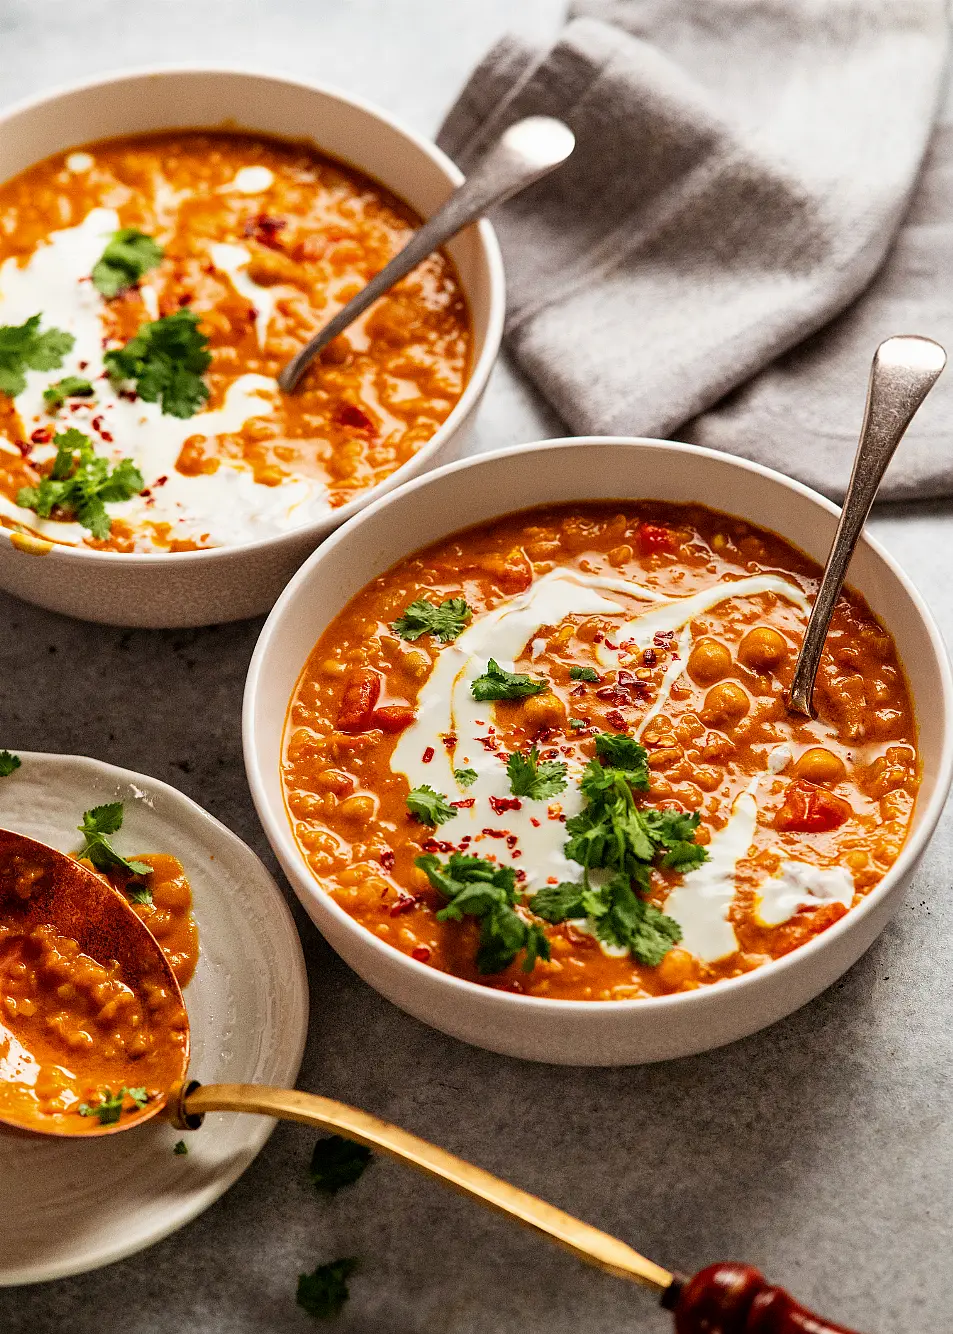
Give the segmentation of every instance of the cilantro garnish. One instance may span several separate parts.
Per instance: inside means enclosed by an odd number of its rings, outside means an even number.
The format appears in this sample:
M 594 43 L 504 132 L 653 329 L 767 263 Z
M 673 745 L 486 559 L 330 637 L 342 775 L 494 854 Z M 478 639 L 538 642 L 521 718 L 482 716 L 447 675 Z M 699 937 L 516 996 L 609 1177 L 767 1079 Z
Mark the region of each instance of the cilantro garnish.
M 650 966 L 658 965 L 669 949 L 682 938 L 681 928 L 677 922 L 633 892 L 628 876 L 617 872 L 600 886 L 566 883 L 544 887 L 528 901 L 528 905 L 535 914 L 554 924 L 569 919 L 589 918 L 594 924 L 597 936 L 606 943 L 626 947 L 638 962 Z
M 122 348 L 109 351 L 103 356 L 106 367 L 115 380 L 135 380 L 139 397 L 146 401 L 160 403 L 163 414 L 187 419 L 201 409 L 209 398 L 209 390 L 201 377 L 211 362 L 207 338 L 200 332 L 198 316 L 188 309 L 181 309 L 174 314 L 141 326 L 137 335 Z
M 115 1094 L 107 1087 L 100 1092 L 100 1101 L 94 1104 L 81 1103 L 78 1108 L 79 1114 L 85 1117 L 96 1116 L 102 1125 L 109 1125 L 118 1123 L 125 1109 L 125 1102 L 127 1098 L 131 1099 L 137 1109 L 142 1109 L 148 1101 L 148 1096 L 145 1088 L 128 1088 L 124 1085 Z
M 189 1148 L 184 1140 L 178 1140 L 173 1147 L 173 1154 L 176 1156 L 186 1156 L 189 1152 Z
M 479 701 L 520 699 L 543 692 L 548 688 L 547 681 L 540 679 L 535 679 L 527 675 L 511 673 L 501 668 L 497 662 L 491 658 L 488 663 L 486 672 L 472 681 L 471 690 L 473 698 Z
M 515 752 L 510 755 L 506 767 L 513 795 L 538 800 L 553 796 L 563 791 L 567 785 L 566 778 L 567 766 L 559 761 L 545 761 L 540 763 L 538 748 L 534 745 L 528 753 Z
M 330 1135 L 319 1139 L 315 1144 L 310 1165 L 310 1180 L 318 1191 L 333 1195 L 340 1189 L 357 1181 L 368 1166 L 373 1156 L 370 1149 L 338 1135 Z
M 570 679 L 576 681 L 583 681 L 597 683 L 600 679 L 599 675 L 593 668 L 584 666 L 572 666 L 570 669 Z
M 571 717 L 569 720 L 569 727 L 574 730 L 578 730 L 586 728 L 588 724 L 586 720 L 579 718 Z
M 49 518 L 54 508 L 65 511 L 100 540 L 107 538 L 111 530 L 111 521 L 105 509 L 106 504 L 125 501 L 140 493 L 145 485 L 142 475 L 129 458 L 112 467 L 108 461 L 95 455 L 92 443 L 87 436 L 73 427 L 53 437 L 57 452 L 51 474 L 43 479 L 38 486 L 21 488 L 17 495 L 17 505 L 34 510 L 41 518 Z
M 522 966 L 523 972 L 531 972 L 538 957 L 548 960 L 550 956 L 549 941 L 540 927 L 526 923 L 514 908 L 516 897 L 516 878 L 514 867 L 497 865 L 487 859 L 455 853 L 444 864 L 435 855 L 426 854 L 416 858 L 415 864 L 426 873 L 430 882 L 449 902 L 436 916 L 439 921 L 461 921 L 465 915 L 480 920 L 480 937 L 476 960 L 478 971 L 483 975 L 503 971 L 522 951 L 524 955 Z
M 67 398 L 74 397 L 88 398 L 93 396 L 95 392 L 93 384 L 86 378 L 71 375 L 65 377 L 46 388 L 43 393 L 43 397 L 50 412 L 55 414 Z
M 101 256 L 92 269 L 92 281 L 100 294 L 109 299 L 132 287 L 149 271 L 158 266 L 163 257 L 163 250 L 151 237 L 135 228 L 122 228 L 112 234 Z
M 349 1296 L 348 1279 L 360 1264 L 356 1258 L 350 1257 L 317 1266 L 311 1274 L 300 1274 L 297 1289 L 297 1303 L 310 1315 L 319 1319 L 328 1319 L 339 1315 Z
M 448 598 L 438 605 L 423 599 L 414 600 L 399 618 L 392 623 L 391 629 L 405 640 L 414 641 L 429 633 L 438 642 L 447 643 L 456 639 L 472 618 L 472 612 L 464 598 Z
M 20 767 L 22 762 L 18 756 L 5 749 L 0 751 L 0 778 L 9 776 Z
M 453 818 L 458 813 L 444 795 L 437 792 L 429 785 L 425 784 L 410 791 L 406 799 L 407 808 L 413 816 L 422 823 L 435 827 L 440 825 Z
M 453 771 L 455 778 L 459 785 L 465 788 L 472 786 L 476 781 L 478 777 L 477 771 L 471 768 L 460 768 Z
M 85 812 L 79 830 L 84 836 L 84 845 L 77 856 L 87 859 L 99 870 L 105 873 L 115 870 L 120 870 L 135 877 L 152 875 L 153 869 L 148 863 L 125 859 L 116 852 L 109 840 L 109 836 L 119 832 L 123 822 L 123 802 L 115 802 L 102 805 Z M 149 899 L 137 898 L 137 902 L 151 902 L 151 894 Z
M 40 333 L 41 314 L 36 314 L 19 326 L 0 326 L 0 391 L 14 398 L 26 388 L 26 370 L 46 371 L 56 369 L 62 365 L 63 358 L 73 347 L 75 340 L 73 335 L 55 327 Z
M 581 883 L 564 882 L 559 884 L 545 886 L 528 900 L 528 905 L 534 914 L 554 924 L 567 920 L 584 918 L 587 914 L 583 900 L 585 886 Z

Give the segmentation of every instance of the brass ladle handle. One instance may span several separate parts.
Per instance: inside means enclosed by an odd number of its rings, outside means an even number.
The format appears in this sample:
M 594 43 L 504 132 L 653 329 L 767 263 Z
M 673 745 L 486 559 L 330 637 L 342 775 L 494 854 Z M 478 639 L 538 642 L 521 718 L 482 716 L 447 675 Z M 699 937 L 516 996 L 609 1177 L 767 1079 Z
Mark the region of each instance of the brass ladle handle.
M 197 1129 L 206 1113 L 221 1111 L 256 1113 L 313 1126 L 345 1137 L 392 1156 L 511 1217 L 560 1244 L 580 1258 L 620 1278 L 630 1279 L 663 1293 L 675 1282 L 675 1276 L 633 1250 L 630 1246 L 440 1148 L 356 1108 L 317 1095 L 259 1085 L 201 1085 L 192 1082 L 168 1101 L 168 1116 L 179 1129 Z

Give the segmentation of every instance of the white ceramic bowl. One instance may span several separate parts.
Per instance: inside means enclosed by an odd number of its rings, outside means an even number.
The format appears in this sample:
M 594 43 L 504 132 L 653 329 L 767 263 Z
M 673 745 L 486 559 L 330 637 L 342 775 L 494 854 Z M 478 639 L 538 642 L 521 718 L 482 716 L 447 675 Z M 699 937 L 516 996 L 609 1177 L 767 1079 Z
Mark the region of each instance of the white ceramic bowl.
M 742 977 L 673 996 L 629 1001 L 579 1002 L 521 996 L 480 986 L 418 963 L 377 938 L 346 914 L 321 887 L 296 844 L 284 804 L 279 767 L 287 706 L 304 663 L 326 625 L 365 584 L 414 550 L 462 528 L 520 508 L 551 502 L 630 498 L 701 502 L 775 531 L 822 563 L 827 554 L 839 511 L 825 498 L 775 472 L 713 451 L 663 441 L 581 438 L 505 450 L 445 467 L 381 500 L 343 528 L 303 566 L 277 603 L 262 632 L 248 675 L 244 712 L 245 761 L 252 792 L 268 838 L 307 912 L 334 948 L 369 984 L 417 1018 L 468 1042 L 508 1055 L 556 1063 L 584 1065 L 632 1064 L 694 1054 L 746 1036 L 792 1012 L 830 985 L 867 949 L 901 901 L 902 892 L 936 824 L 951 782 L 953 689 L 946 651 L 928 608 L 886 552 L 869 537 L 860 543 L 850 570 L 850 583 L 864 596 L 898 643 L 920 718 L 930 720 L 919 736 L 924 775 L 911 832 L 899 859 L 876 888 L 834 926 L 795 951 Z
M 0 528 L 0 588 L 44 607 L 92 621 L 128 626 L 171 627 L 212 624 L 261 614 L 269 608 L 292 573 L 327 534 L 372 501 L 438 462 L 457 456 L 463 446 L 499 349 L 505 305 L 502 262 L 493 230 L 486 221 L 470 227 L 448 245 L 470 307 L 473 329 L 472 366 L 465 393 L 435 436 L 389 478 L 326 518 L 291 532 L 249 544 L 186 553 L 126 555 L 11 541 L 10 531 Z M 103 77 L 22 102 L 0 114 L 0 183 L 53 153 L 96 139 L 168 128 L 236 128 L 313 141 L 317 148 L 369 174 L 428 218 L 464 178 L 455 166 L 437 147 L 371 105 L 328 88 L 281 77 L 229 69 L 150 69 Z

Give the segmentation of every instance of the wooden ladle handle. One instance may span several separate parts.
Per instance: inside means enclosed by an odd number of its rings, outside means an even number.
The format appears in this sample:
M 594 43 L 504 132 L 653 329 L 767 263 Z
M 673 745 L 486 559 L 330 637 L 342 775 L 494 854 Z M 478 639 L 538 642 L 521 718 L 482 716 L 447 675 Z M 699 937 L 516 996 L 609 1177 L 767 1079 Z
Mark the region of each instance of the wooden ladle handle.
M 676 1334 L 855 1334 L 845 1327 L 826 1320 L 797 1303 L 785 1289 L 771 1285 L 758 1270 L 749 1265 L 727 1262 L 706 1267 L 685 1282 L 674 1284 L 664 1296 L 663 1303 L 673 1311 Z

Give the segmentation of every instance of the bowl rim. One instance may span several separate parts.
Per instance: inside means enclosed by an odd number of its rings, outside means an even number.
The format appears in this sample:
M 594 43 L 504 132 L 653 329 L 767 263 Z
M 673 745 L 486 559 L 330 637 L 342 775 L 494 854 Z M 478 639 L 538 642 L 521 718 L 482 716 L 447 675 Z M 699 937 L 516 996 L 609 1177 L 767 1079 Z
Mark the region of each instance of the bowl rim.
M 286 586 L 264 624 L 250 661 L 243 701 L 243 746 L 247 779 L 263 830 L 298 895 L 298 881 L 346 930 L 355 933 L 399 967 L 401 963 L 422 979 L 475 1001 L 560 1015 L 643 1013 L 660 1015 L 678 1007 L 712 1005 L 806 964 L 875 911 L 912 870 L 928 844 L 947 800 L 953 772 L 953 677 L 948 651 L 931 611 L 911 580 L 878 540 L 864 530 L 860 540 L 895 576 L 923 623 L 932 648 L 941 687 L 940 697 L 944 726 L 934 788 L 916 829 L 909 832 L 900 854 L 877 885 L 835 923 L 796 949 L 743 975 L 689 991 L 654 997 L 598 1001 L 531 996 L 487 987 L 421 963 L 374 935 L 339 906 L 304 861 L 284 809 L 279 820 L 271 808 L 255 742 L 257 702 L 264 685 L 264 665 L 284 616 L 292 613 L 296 599 L 304 593 L 313 568 L 364 523 L 373 524 L 377 514 L 386 506 L 449 475 L 525 453 L 599 446 L 654 448 L 705 458 L 743 473 L 755 474 L 811 501 L 832 516 L 839 516 L 840 507 L 808 486 L 760 464 L 709 448 L 651 437 L 591 436 L 553 438 L 491 451 L 447 464 L 407 483 L 380 499 L 342 526 L 306 560 Z
M 487 269 L 487 326 L 480 354 L 472 364 L 464 390 L 448 417 L 418 451 L 390 475 L 349 502 L 312 523 L 251 541 L 182 552 L 106 552 L 52 542 L 48 555 L 59 560 L 104 563 L 120 562 L 123 568 L 135 566 L 155 567 L 174 560 L 175 567 L 203 564 L 306 540 L 322 541 L 329 519 L 341 526 L 377 500 L 413 478 L 401 478 L 402 471 L 412 465 L 423 466 L 465 422 L 477 406 L 497 360 L 504 327 L 506 303 L 505 275 L 501 248 L 491 223 L 484 217 L 474 227 Z M 0 108 L 0 132 L 14 117 L 29 113 L 74 94 L 148 79 L 206 75 L 235 77 L 288 86 L 327 97 L 391 128 L 438 168 L 454 188 L 464 182 L 464 174 L 441 148 L 384 108 L 333 85 L 251 65 L 208 62 L 170 62 L 119 69 L 60 84 Z M 15 531 L 0 524 L 0 534 L 11 546 Z M 336 158 L 375 180 L 359 163 L 341 157 Z M 469 292 L 458 274 L 469 309 L 472 305 Z M 324 151 L 315 139 L 315 149 Z M 198 130 L 215 126 L 195 126 Z

